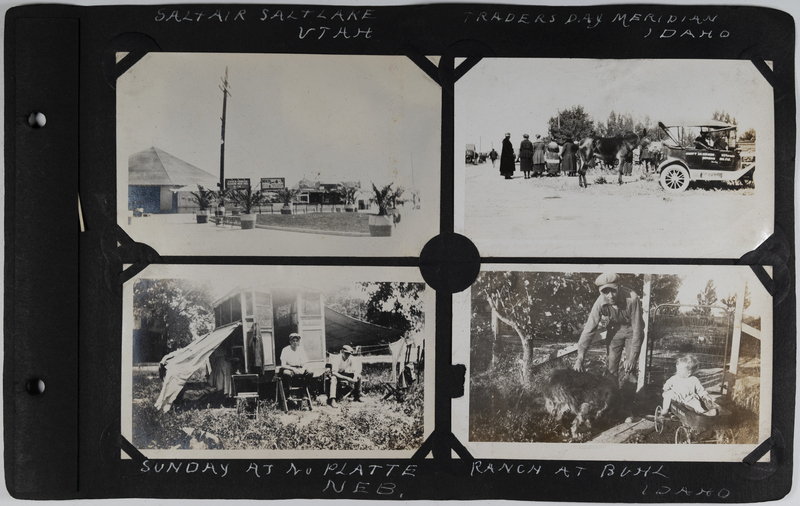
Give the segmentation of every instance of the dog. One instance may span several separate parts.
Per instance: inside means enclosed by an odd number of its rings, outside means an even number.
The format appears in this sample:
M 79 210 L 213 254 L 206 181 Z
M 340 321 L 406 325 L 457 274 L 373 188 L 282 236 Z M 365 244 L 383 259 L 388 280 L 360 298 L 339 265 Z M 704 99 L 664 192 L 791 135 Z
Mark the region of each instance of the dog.
M 598 376 L 590 373 L 576 371 L 570 368 L 563 368 L 550 371 L 543 388 L 543 393 L 547 412 L 566 427 L 570 417 L 574 417 L 570 426 L 570 432 L 573 439 L 578 438 L 582 428 L 590 429 L 593 422 L 602 416 L 610 413 L 616 404 L 619 395 L 618 386 L 611 378 Z

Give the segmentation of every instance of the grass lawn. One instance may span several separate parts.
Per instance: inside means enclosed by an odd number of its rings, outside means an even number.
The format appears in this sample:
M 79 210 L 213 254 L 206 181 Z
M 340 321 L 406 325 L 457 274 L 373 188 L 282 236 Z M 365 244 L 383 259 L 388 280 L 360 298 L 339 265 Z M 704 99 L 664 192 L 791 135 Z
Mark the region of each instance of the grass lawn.
M 369 215 L 360 213 L 309 213 L 288 215 L 276 214 L 261 214 L 257 216 L 257 224 L 260 225 L 325 232 L 345 232 L 369 235 Z

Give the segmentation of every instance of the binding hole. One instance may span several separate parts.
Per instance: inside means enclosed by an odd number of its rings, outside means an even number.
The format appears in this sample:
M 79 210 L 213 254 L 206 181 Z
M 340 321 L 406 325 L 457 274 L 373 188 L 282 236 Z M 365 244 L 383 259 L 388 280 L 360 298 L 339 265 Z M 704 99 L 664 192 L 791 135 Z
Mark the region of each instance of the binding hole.
M 41 128 L 45 126 L 46 122 L 46 117 L 42 112 L 34 111 L 29 115 L 28 120 L 28 124 L 33 128 Z
M 45 385 L 44 381 L 38 378 L 31 378 L 26 383 L 26 390 L 30 395 L 35 396 L 42 394 L 45 390 Z

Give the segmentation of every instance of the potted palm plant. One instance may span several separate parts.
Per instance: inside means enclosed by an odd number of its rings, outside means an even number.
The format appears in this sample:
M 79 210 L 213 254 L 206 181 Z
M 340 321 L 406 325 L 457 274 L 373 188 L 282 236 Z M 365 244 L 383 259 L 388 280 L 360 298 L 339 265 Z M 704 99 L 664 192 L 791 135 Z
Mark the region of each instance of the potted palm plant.
M 216 198 L 215 191 L 204 189 L 203 186 L 198 185 L 198 192 L 190 192 L 190 200 L 197 204 L 200 208 L 200 209 L 196 216 L 197 223 L 199 224 L 208 222 L 208 210 L 212 205 L 213 202 Z
M 230 196 L 232 201 L 241 209 L 240 222 L 242 229 L 255 229 L 256 214 L 252 212 L 254 207 L 259 205 L 265 198 L 260 190 L 253 192 L 251 188 L 247 187 L 246 189 L 241 189 L 233 191 Z
M 357 186 L 350 185 L 340 184 L 336 191 L 339 196 L 344 203 L 344 208 L 345 212 L 356 212 L 356 196 L 359 190 Z
M 387 212 L 392 218 L 395 226 L 401 221 L 401 217 L 400 210 L 396 208 L 398 200 L 404 192 L 404 187 L 398 187 L 394 192 L 391 198 L 390 206 Z
M 293 201 L 295 197 L 299 192 L 299 189 L 283 188 L 278 190 L 277 194 L 280 199 L 284 204 L 281 210 L 281 214 L 293 214 Z
M 229 198 L 230 194 L 230 189 L 223 189 L 215 192 L 215 196 L 218 203 L 216 214 L 216 221 L 217 225 L 224 224 L 225 210 L 225 201 Z
M 369 216 L 369 223 L 370 235 L 374 237 L 386 237 L 391 236 L 393 223 L 393 218 L 389 213 L 390 207 L 396 192 L 391 189 L 392 185 L 391 183 L 379 190 L 374 184 L 372 184 L 374 200 L 378 210 L 378 214 Z

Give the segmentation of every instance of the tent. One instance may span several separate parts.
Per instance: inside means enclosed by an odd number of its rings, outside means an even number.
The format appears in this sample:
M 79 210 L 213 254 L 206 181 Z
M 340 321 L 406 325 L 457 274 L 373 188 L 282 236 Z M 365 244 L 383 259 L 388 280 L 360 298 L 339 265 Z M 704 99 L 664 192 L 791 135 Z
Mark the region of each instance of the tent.
M 169 411 L 173 403 L 191 376 L 202 368 L 207 367 L 208 360 L 214 351 L 240 327 L 242 323 L 239 322 L 220 327 L 196 340 L 187 346 L 165 356 L 161 362 L 167 368 L 160 394 L 155 403 L 155 408 L 165 412 Z

